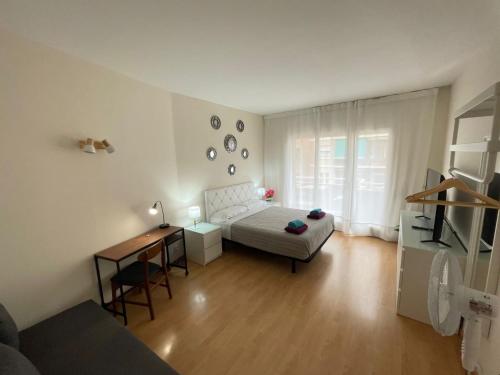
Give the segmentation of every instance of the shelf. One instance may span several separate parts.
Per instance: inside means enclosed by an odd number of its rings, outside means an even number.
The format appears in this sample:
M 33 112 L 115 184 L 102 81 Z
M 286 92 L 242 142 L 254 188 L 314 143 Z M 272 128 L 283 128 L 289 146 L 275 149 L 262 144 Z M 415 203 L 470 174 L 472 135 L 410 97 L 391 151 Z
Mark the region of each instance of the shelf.
M 168 237 L 167 237 L 166 241 L 166 245 L 168 246 L 178 241 L 183 239 L 183 236 L 180 234 L 175 234 Z
M 186 260 L 184 256 L 182 256 L 180 257 L 174 261 L 170 263 L 170 266 L 172 266 L 185 269 L 187 268 L 186 265 Z
M 455 152 L 500 152 L 500 147 L 499 142 L 491 141 L 486 141 L 482 142 L 472 143 L 460 144 L 450 145 L 450 151 Z
M 493 116 L 496 104 L 496 101 L 500 99 L 500 82 L 498 82 L 491 86 L 473 99 L 467 104 L 456 111 L 455 118 L 469 118 L 476 117 Z

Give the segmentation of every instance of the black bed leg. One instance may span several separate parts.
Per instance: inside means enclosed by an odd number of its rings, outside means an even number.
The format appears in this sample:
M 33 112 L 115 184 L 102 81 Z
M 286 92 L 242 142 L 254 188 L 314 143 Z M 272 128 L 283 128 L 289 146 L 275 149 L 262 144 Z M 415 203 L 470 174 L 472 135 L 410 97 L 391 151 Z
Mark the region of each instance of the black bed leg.
M 296 273 L 296 262 L 293 258 L 291 261 L 291 271 L 292 273 Z

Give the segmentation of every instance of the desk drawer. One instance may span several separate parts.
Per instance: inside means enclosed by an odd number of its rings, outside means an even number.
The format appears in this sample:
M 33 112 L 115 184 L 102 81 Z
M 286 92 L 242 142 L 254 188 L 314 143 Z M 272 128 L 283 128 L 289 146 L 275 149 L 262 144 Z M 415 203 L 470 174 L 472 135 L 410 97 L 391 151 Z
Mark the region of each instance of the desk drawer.
M 204 244 L 204 248 L 206 249 L 215 245 L 221 242 L 221 229 L 218 229 L 205 234 L 204 234 L 203 238 Z

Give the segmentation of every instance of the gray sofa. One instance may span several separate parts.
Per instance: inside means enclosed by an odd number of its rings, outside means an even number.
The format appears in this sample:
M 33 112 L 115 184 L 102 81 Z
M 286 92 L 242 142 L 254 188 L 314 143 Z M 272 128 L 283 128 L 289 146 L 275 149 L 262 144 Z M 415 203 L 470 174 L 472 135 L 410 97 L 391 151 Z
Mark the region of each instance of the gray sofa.
M 10 359 L 2 362 L 2 358 L 12 358 L 12 348 L 18 349 L 31 362 L 41 375 L 57 375 L 61 374 L 82 375 L 129 374 L 174 375 L 178 373 L 135 337 L 125 328 L 94 302 L 89 300 L 20 332 L 18 336 L 18 348 L 16 348 L 16 339 L 6 339 L 6 331 L 12 332 L 12 324 L 5 323 L 8 319 L 0 315 L 0 342 L 9 346 L 9 350 L 4 350 L 0 346 L 0 375 L 31 374 L 23 365 L 16 365 L 16 359 Z M 14 372 L 21 368 L 23 372 Z

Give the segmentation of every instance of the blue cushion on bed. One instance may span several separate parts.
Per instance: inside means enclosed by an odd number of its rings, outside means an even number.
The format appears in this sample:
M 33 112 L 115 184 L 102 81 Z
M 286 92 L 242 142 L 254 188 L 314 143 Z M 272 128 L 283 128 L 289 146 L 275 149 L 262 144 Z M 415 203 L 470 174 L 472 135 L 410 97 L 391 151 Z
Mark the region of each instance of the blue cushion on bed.
M 304 222 L 298 219 L 291 221 L 288 223 L 288 227 L 295 229 L 302 227 L 304 224 Z

